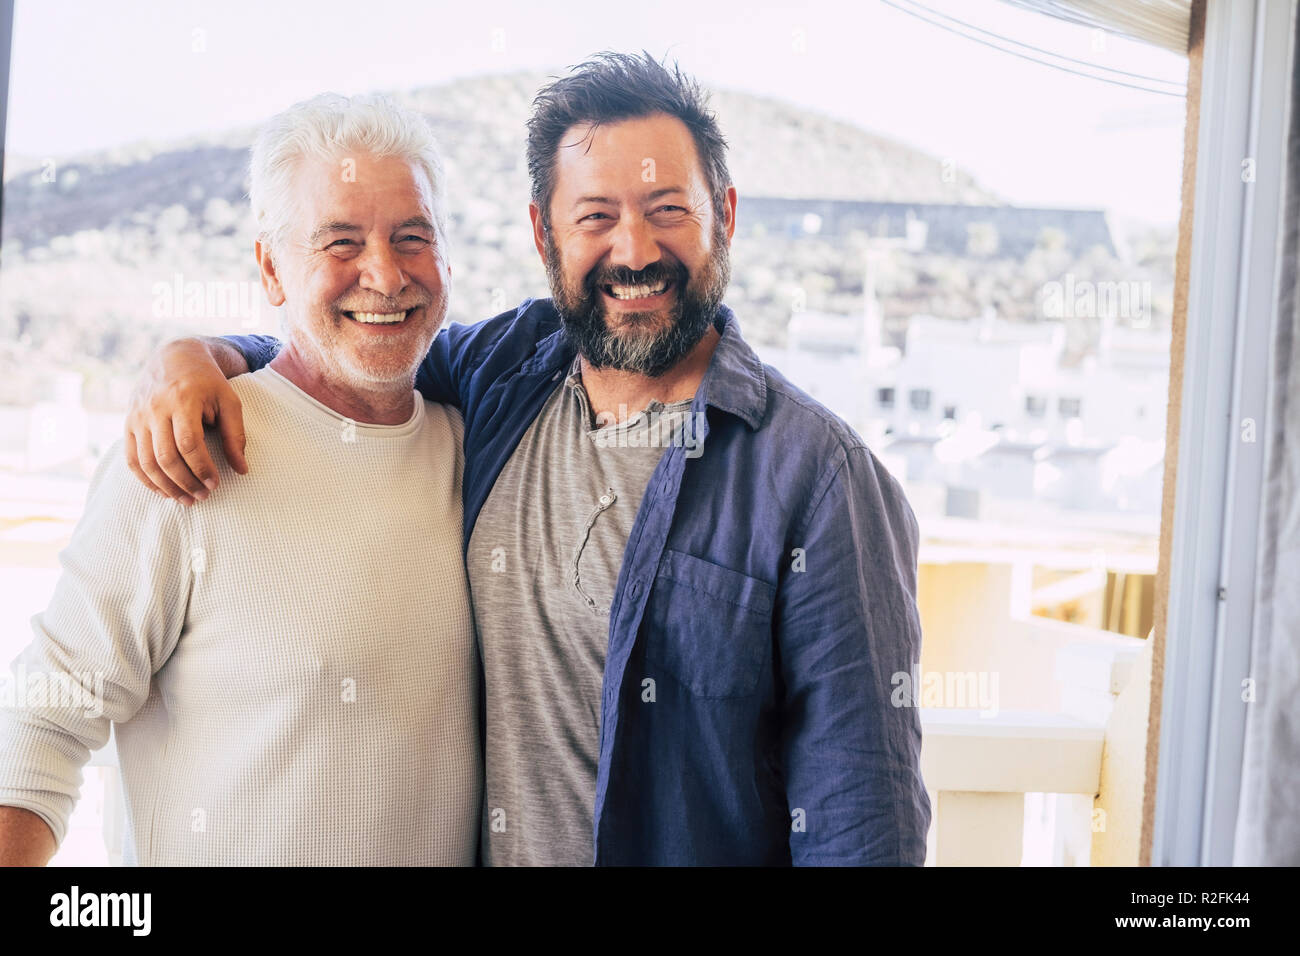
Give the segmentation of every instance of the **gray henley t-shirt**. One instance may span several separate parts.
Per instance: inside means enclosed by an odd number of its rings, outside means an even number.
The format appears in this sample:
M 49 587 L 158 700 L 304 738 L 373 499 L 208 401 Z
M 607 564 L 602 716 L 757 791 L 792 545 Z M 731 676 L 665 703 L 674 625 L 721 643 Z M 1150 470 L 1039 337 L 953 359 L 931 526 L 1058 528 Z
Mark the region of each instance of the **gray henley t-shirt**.
M 593 827 L 603 673 L 608 639 L 610 607 L 628 539 L 646 486 L 667 445 L 689 412 L 690 399 L 666 406 L 656 402 L 620 423 L 596 427 L 576 361 L 504 466 L 479 515 L 468 548 L 467 566 L 486 678 L 486 755 L 482 850 L 485 865 L 593 865 Z

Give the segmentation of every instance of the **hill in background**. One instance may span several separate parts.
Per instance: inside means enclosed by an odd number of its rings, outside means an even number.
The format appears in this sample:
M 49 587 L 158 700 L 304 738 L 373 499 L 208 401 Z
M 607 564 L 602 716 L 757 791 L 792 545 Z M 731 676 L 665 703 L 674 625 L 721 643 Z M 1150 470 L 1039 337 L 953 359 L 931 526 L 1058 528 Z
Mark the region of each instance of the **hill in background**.
M 245 193 L 247 154 L 255 129 L 247 128 L 178 143 L 144 143 L 53 162 L 18 160 L 7 164 L 0 286 L 0 404 L 20 404 L 38 399 L 43 372 L 73 368 L 86 373 L 89 402 L 119 408 L 143 359 L 160 340 L 185 332 L 276 331 L 275 313 L 261 300 L 251 252 L 253 235 Z M 945 174 L 942 160 L 861 129 L 773 99 L 720 90 L 712 100 L 730 147 L 730 166 L 741 197 L 730 302 L 754 341 L 780 342 L 794 300 L 813 310 L 859 311 L 865 234 L 818 236 L 778 234 L 746 218 L 745 196 L 883 201 L 988 206 L 1000 202 L 958 169 Z M 526 214 L 528 195 L 523 129 L 533 94 L 547 78 L 539 73 L 476 77 L 394 96 L 430 117 L 446 155 L 455 284 L 450 319 L 473 322 L 547 290 Z M 1131 261 L 1121 265 L 1107 252 L 1049 240 L 1029 258 L 986 250 L 971 256 L 927 253 L 894 257 L 879 278 L 883 309 L 894 335 L 917 308 L 963 318 L 991 305 L 1007 316 L 1033 320 L 1035 290 L 1042 282 L 1071 267 L 1082 278 L 1119 270 L 1129 279 L 1138 270 L 1162 276 L 1173 242 L 1153 237 Z M 196 283 L 208 289 L 238 284 L 248 308 L 183 308 L 169 293 Z

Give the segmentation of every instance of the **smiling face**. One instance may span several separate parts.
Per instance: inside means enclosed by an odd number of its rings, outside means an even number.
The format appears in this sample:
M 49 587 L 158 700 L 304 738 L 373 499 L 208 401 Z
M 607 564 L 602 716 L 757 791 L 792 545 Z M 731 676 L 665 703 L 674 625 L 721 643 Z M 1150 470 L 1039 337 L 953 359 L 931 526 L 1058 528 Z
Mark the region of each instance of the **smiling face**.
M 293 227 L 285 243 L 272 254 L 259 243 L 258 256 L 264 285 L 272 305 L 286 304 L 291 337 L 302 358 L 321 375 L 343 386 L 372 391 L 410 389 L 415 371 L 447 313 L 450 272 L 435 224 L 433 191 L 426 175 L 416 166 L 398 157 L 359 156 L 336 160 L 304 159 L 295 174 L 293 188 Z
M 550 202 L 549 230 L 538 207 L 531 206 L 536 244 L 545 261 L 553 297 L 568 336 L 591 365 L 659 376 L 681 360 L 701 339 L 714 319 L 729 281 L 729 241 L 734 231 L 735 189 L 729 186 L 722 216 L 717 215 L 692 135 L 684 123 L 664 113 L 597 126 L 575 125 L 563 136 L 555 162 L 555 186 Z

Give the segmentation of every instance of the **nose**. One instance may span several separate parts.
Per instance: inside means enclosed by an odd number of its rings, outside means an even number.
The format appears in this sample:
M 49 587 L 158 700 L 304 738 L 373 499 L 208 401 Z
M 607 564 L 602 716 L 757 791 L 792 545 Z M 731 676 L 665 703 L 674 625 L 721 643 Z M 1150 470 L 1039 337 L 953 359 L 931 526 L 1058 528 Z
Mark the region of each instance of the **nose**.
M 391 299 L 396 298 L 410 282 L 402 268 L 395 252 L 388 243 L 368 243 L 358 260 L 359 272 L 359 285 Z
M 624 266 L 634 271 L 639 271 L 660 258 L 660 251 L 653 235 L 653 227 L 641 216 L 622 216 L 613 231 L 610 264 Z

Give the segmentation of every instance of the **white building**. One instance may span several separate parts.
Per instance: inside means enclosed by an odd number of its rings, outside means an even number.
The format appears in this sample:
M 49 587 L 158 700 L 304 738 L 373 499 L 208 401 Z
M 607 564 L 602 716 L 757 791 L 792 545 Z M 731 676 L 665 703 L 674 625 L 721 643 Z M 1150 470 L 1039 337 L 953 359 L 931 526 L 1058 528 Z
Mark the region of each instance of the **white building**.
M 791 316 L 786 349 L 759 349 L 762 358 L 851 424 L 880 456 L 896 462 L 908 480 L 1011 500 L 1032 497 L 1069 509 L 1156 513 L 1159 506 L 1170 351 L 1168 332 L 1119 326 L 1104 318 L 1095 353 L 1074 366 L 1065 366 L 1065 326 L 1057 320 L 1031 324 L 1003 321 L 990 311 L 965 321 L 917 315 L 909 319 L 903 349 L 885 345 L 870 262 L 865 276 L 863 315 L 849 316 L 803 311 Z M 963 499 L 962 510 L 979 509 Z

